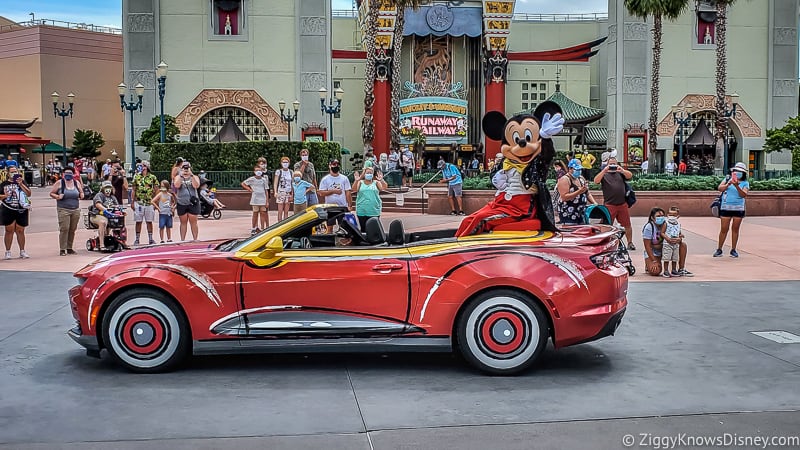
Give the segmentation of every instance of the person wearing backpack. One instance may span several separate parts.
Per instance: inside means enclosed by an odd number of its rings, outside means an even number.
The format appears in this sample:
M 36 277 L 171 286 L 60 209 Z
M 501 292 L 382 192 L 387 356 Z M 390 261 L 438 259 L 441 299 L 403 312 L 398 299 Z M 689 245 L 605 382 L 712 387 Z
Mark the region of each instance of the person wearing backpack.
M 558 179 L 556 187 L 559 199 L 556 208 L 561 225 L 581 225 L 585 224 L 585 212 L 588 204 L 597 204 L 589 190 L 589 186 L 588 182 L 582 175 L 582 164 L 574 159 L 569 162 L 567 174 Z
M 608 163 L 594 178 L 594 184 L 601 184 L 604 200 L 604 204 L 610 213 L 612 222 L 616 219 L 622 227 L 624 227 L 627 240 L 627 248 L 630 250 L 636 250 L 633 239 L 629 208 L 626 197 L 626 182 L 632 178 L 632 173 L 618 164 L 618 160 L 614 155 L 608 158 Z
M 79 201 L 84 198 L 83 186 L 80 181 L 80 177 L 75 175 L 75 170 L 71 167 L 65 167 L 62 179 L 54 184 L 49 195 L 56 200 L 57 212 L 59 231 L 59 252 L 60 256 L 72 255 L 77 254 L 73 248 L 75 233 L 81 218 L 81 214 Z

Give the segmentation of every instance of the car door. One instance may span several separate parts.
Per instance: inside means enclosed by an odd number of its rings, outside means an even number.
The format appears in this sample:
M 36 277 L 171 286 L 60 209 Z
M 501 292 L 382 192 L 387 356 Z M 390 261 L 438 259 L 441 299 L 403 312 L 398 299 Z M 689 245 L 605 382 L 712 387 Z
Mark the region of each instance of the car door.
M 242 304 L 247 334 L 252 337 L 284 337 L 316 335 L 334 336 L 339 335 L 381 335 L 405 332 L 410 300 L 410 256 L 406 248 L 342 247 L 343 248 L 289 249 L 278 252 L 269 264 L 259 265 L 257 257 L 243 268 L 241 283 Z

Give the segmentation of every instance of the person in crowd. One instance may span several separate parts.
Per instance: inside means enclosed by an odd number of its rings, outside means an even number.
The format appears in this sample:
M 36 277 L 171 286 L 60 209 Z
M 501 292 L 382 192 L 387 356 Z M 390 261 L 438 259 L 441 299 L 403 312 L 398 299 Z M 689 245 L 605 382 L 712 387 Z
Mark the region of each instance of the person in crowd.
M 83 168 L 85 163 L 85 159 L 83 158 L 74 158 L 73 160 L 74 176 L 78 178 L 81 178 L 81 174 L 83 173 Z
M 475 155 L 471 161 L 470 164 L 470 172 L 472 176 L 478 176 L 479 172 L 480 162 L 476 155 Z
M 666 214 L 662 208 L 658 207 L 653 207 L 650 212 L 647 223 L 643 226 L 642 233 L 644 252 L 644 260 L 647 273 L 654 276 L 660 276 L 663 274 L 662 259 L 662 252 L 664 241 L 664 237 L 661 230 L 667 219 Z M 680 238 L 678 245 L 678 276 L 687 277 L 694 277 L 693 273 L 685 269 L 685 263 L 688 250 L 685 240 Z
M 414 167 L 414 158 L 413 154 L 408 147 L 405 147 L 401 156 L 403 175 L 403 184 L 409 189 L 411 188 L 413 183 Z
M 8 154 L 7 156 L 7 160 L 5 162 L 5 166 L 6 170 L 8 170 L 13 167 L 18 168 L 19 168 L 19 163 L 14 159 L 12 154 Z
M 359 224 L 361 230 L 365 230 L 367 220 L 372 217 L 380 217 L 382 209 L 382 202 L 379 195 L 381 190 L 385 190 L 387 186 L 379 172 L 376 176 L 374 168 L 370 167 L 364 169 L 363 174 L 354 173 L 355 181 L 353 187 L 353 191 L 357 193 L 356 204 L 356 214 Z
M 373 150 L 369 147 L 365 152 L 365 154 L 363 164 L 363 168 L 371 167 L 377 169 L 377 165 Z
M 556 180 L 558 180 L 567 174 L 567 171 L 564 162 L 560 160 L 558 160 L 554 162 L 554 171 L 556 176 Z
M 290 206 L 293 202 L 292 191 L 292 185 L 293 171 L 289 169 L 290 159 L 286 156 L 281 156 L 281 167 L 275 171 L 273 179 L 273 190 L 276 200 L 278 212 L 278 221 L 288 218 Z
M 607 148 L 607 150 L 601 153 L 601 161 L 600 168 L 601 172 L 608 164 L 608 160 L 612 155 L 616 156 L 616 150 L 611 148 Z
M 388 171 L 387 174 L 391 179 L 393 187 L 398 187 L 401 183 L 401 175 L 399 166 L 400 164 L 400 155 L 396 147 L 393 147 L 390 152 L 388 158 L 388 162 L 387 167 Z
M 123 198 L 126 197 L 129 189 L 127 177 L 124 169 L 120 161 L 118 160 L 113 162 L 110 180 L 114 189 L 114 195 L 116 198 L 119 205 L 123 205 Z
M 718 186 L 718 191 L 722 192 L 719 211 L 720 221 L 720 230 L 718 240 L 718 247 L 713 255 L 720 258 L 723 254 L 723 248 L 729 230 L 731 230 L 731 244 L 730 257 L 739 258 L 737 248 L 741 224 L 746 212 L 746 198 L 749 192 L 748 171 L 747 166 L 742 162 L 737 162 L 728 175 Z
M 175 163 L 171 169 L 170 180 L 174 180 L 175 177 L 181 172 L 184 161 L 185 162 L 184 158 L 180 157 L 177 157 Z
M 227 207 L 222 202 L 217 199 L 213 191 L 213 189 L 209 189 L 208 184 L 208 180 L 203 177 L 204 176 L 199 176 L 201 185 L 199 191 L 201 200 L 205 201 L 209 205 L 214 209 L 223 209 Z
M 493 177 L 495 173 L 502 169 L 502 164 L 504 157 L 502 153 L 498 152 L 495 156 L 495 157 L 490 163 L 490 175 Z
M 647 175 L 648 173 L 649 165 L 649 161 L 645 159 L 641 164 L 641 171 L 643 175 Z
M 618 164 L 617 157 L 613 156 L 608 158 L 608 165 L 603 168 L 594 178 L 594 184 L 601 184 L 604 200 L 604 204 L 610 213 L 612 224 L 615 219 L 620 225 L 624 227 L 628 244 L 629 250 L 636 250 L 633 240 L 629 208 L 626 201 L 626 192 L 625 181 L 632 179 L 632 173 Z
M 256 165 L 260 167 L 265 177 L 268 173 L 267 168 L 267 162 L 266 158 L 262 156 L 257 159 Z
M 159 182 L 157 177 L 150 172 L 150 166 L 148 161 L 139 162 L 140 172 L 134 175 L 132 182 L 133 186 L 133 196 L 134 202 L 130 205 L 134 212 L 135 230 L 135 239 L 133 245 L 136 246 L 140 244 L 140 236 L 143 222 L 145 221 L 148 235 L 148 243 L 151 245 L 155 244 L 153 237 L 153 223 L 155 219 L 155 209 L 152 204 L 152 200 L 156 192 L 159 188 Z
M 663 238 L 662 255 L 663 271 L 662 276 L 666 278 L 682 276 L 677 268 L 680 251 L 680 245 L 684 237 L 679 220 L 680 212 L 678 206 L 671 206 L 667 213 L 666 219 L 661 226 L 661 234 Z M 670 262 L 672 266 L 671 272 L 669 269 Z
M 296 214 L 305 211 L 308 207 L 308 195 L 316 189 L 313 184 L 307 181 L 302 178 L 302 172 L 296 169 L 293 174 L 292 190 L 293 194 L 293 212 Z
M 556 186 L 558 193 L 558 203 L 555 207 L 559 217 L 559 222 L 563 225 L 580 225 L 585 224 L 585 212 L 588 204 L 597 204 L 589 191 L 589 183 L 582 175 L 584 167 L 573 159 L 569 164 L 569 172 L 564 176 L 558 179 Z
M 464 216 L 462 196 L 463 179 L 460 171 L 456 166 L 441 159 L 437 164 L 437 168 L 442 171 L 442 178 L 439 183 L 448 183 L 448 198 L 451 209 L 451 215 L 457 215 Z
M 167 180 L 163 180 L 160 185 L 159 192 L 155 195 L 151 201 L 151 205 L 158 211 L 159 217 L 159 231 L 160 243 L 164 243 L 165 233 L 167 238 L 166 242 L 172 242 L 171 235 L 173 224 L 173 218 L 175 214 L 177 206 L 177 200 L 176 195 L 170 190 L 170 182 Z
M 269 227 L 268 210 L 269 188 L 269 183 L 261 165 L 254 166 L 254 176 L 249 177 L 241 183 L 242 188 L 251 193 L 250 206 L 252 207 L 251 236 Z
M 316 172 L 313 163 L 309 161 L 309 151 L 305 148 L 301 150 L 300 155 L 301 160 L 294 164 L 294 171 L 301 171 L 301 178 L 315 188 L 317 185 Z M 315 205 L 319 202 L 314 188 L 313 190 L 308 190 L 306 203 L 308 207 Z
M 587 150 L 585 149 L 579 158 L 582 166 L 582 175 L 584 179 L 590 179 L 593 166 L 596 161 L 596 157 Z
M 173 186 L 177 191 L 177 206 L 176 210 L 180 221 L 180 229 L 181 241 L 185 240 L 187 231 L 187 227 L 191 227 L 192 239 L 197 241 L 199 232 L 197 218 L 200 213 L 200 202 L 198 189 L 200 185 L 199 177 L 192 172 L 191 165 L 188 161 L 184 161 L 178 174 L 173 179 Z
M 324 199 L 324 203 L 348 207 L 348 209 L 352 209 L 351 200 L 351 185 L 349 179 L 340 173 L 340 162 L 336 159 L 332 159 L 329 164 L 329 174 L 323 177 L 320 183 L 318 194 Z M 334 229 L 335 219 L 331 219 L 326 224 L 326 231 L 328 234 L 333 233 Z
M 680 162 L 678 165 L 678 174 L 681 175 L 685 175 L 687 171 L 687 167 L 686 160 L 684 159 L 680 161 Z
M 59 249 L 60 256 L 72 255 L 76 253 L 73 247 L 76 230 L 81 219 L 80 200 L 84 198 L 83 187 L 79 176 L 76 176 L 76 170 L 72 168 L 65 168 L 63 177 L 59 183 L 54 184 L 50 192 L 50 197 L 56 200 L 57 214 L 59 233 Z
M 381 172 L 385 174 L 388 173 L 388 155 L 384 153 L 378 158 L 378 162 L 377 166 Z
M 665 167 L 665 173 L 669 175 L 675 175 L 677 169 L 677 165 L 674 161 L 670 159 L 666 164 Z
M 93 159 L 87 158 L 85 162 L 83 172 L 86 176 L 89 183 L 93 182 L 95 179 L 95 174 L 96 172 L 95 167 L 96 161 Z
M 115 213 L 114 209 L 120 205 L 114 194 L 114 188 L 110 181 L 104 181 L 101 186 L 100 192 L 96 194 L 92 201 L 93 202 L 90 211 L 92 214 L 91 219 L 94 224 L 98 226 L 98 234 L 101 244 L 101 250 L 106 250 L 104 237 L 109 234 L 108 223 L 108 218 L 113 217 Z
M 15 235 L 20 252 L 19 257 L 25 259 L 30 258 L 25 249 L 25 229 L 29 224 L 30 203 L 29 199 L 31 192 L 17 166 L 13 164 L 6 167 L 7 173 L 7 179 L 0 184 L 0 223 L 5 229 L 4 235 L 5 255 L 4 259 L 12 259 L 11 247 Z

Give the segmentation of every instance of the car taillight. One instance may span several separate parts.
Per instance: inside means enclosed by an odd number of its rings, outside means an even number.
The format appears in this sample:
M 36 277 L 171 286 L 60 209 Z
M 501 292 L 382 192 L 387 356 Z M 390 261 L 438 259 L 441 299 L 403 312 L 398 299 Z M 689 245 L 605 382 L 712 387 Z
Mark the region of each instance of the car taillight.
M 589 258 L 595 266 L 599 269 L 604 270 L 613 267 L 619 266 L 617 259 L 617 254 L 616 250 L 611 252 L 606 252 L 594 255 Z

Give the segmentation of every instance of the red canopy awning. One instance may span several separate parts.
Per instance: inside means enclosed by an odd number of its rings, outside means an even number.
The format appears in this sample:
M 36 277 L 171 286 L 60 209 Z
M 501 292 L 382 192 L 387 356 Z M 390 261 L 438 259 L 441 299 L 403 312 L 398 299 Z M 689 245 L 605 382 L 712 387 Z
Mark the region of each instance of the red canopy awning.
M 35 137 L 30 137 L 24 134 L 9 133 L 7 134 L 0 134 L 0 145 L 21 144 L 47 144 L 51 142 L 51 141 L 47 139 L 43 139 Z

